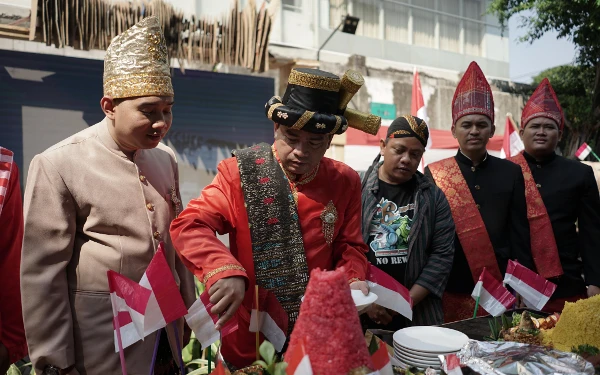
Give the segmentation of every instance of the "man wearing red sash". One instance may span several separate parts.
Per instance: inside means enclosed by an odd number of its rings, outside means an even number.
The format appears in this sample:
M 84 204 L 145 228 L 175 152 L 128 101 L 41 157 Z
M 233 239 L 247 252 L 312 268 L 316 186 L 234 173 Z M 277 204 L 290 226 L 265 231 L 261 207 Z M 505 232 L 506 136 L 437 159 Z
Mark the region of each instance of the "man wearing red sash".
M 524 152 L 510 159 L 521 167 L 525 181 L 528 216 L 530 222 L 532 254 L 539 274 L 558 284 L 557 288 L 551 299 L 543 309 L 549 312 L 562 311 L 565 301 L 573 301 L 600 293 L 600 256 L 597 251 L 600 247 L 600 198 L 597 185 L 592 168 L 582 163 L 556 155 L 555 150 L 563 132 L 564 124 L 564 116 L 561 107 L 549 81 L 545 78 L 535 91 L 523 109 L 520 134 L 525 147 Z
M 272 97 L 265 106 L 266 116 L 274 122 L 275 141 L 272 145 L 260 144 L 234 152 L 234 157 L 221 161 L 216 177 L 171 225 L 171 234 L 176 249 L 186 265 L 205 284 L 213 304 L 212 313 L 223 314 L 217 324 L 218 328 L 232 316 L 236 316 L 239 329 L 223 338 L 221 352 L 225 360 L 237 368 L 248 366 L 256 359 L 254 333 L 249 332 L 249 321 L 255 285 L 271 291 L 277 298 L 289 316 L 289 333 L 295 323 L 310 271 L 315 268 L 332 269 L 343 267 L 351 287 L 366 291 L 367 247 L 363 241 L 361 229 L 361 183 L 357 173 L 344 164 L 324 157 L 334 134 L 342 134 L 350 126 L 376 134 L 382 119 L 345 108 L 364 81 L 359 72 L 349 71 L 342 78 L 322 70 L 300 68 L 292 70 L 284 97 Z M 218 240 L 214 233 L 229 234 L 230 250 Z
M 19 170 L 13 159 L 13 152 L 0 146 L 0 286 L 0 346 L 0 374 L 5 374 L 11 364 L 28 355 L 22 315 L 19 271 L 22 248 L 23 226 L 23 214 L 19 176 Z
M 453 124 L 451 129 L 460 146 L 456 156 L 429 165 L 426 171 L 445 194 L 450 206 L 456 227 L 455 252 L 453 267 L 443 299 L 445 322 L 472 318 L 475 304 L 470 295 L 484 267 L 498 280 L 502 280 L 509 259 L 515 259 L 527 267 L 533 267 L 530 249 L 530 240 L 524 189 L 524 180 L 520 169 L 510 162 L 487 154 L 486 145 L 494 133 L 494 106 L 491 88 L 478 65 L 472 62 L 459 83 L 454 95 L 452 106 Z

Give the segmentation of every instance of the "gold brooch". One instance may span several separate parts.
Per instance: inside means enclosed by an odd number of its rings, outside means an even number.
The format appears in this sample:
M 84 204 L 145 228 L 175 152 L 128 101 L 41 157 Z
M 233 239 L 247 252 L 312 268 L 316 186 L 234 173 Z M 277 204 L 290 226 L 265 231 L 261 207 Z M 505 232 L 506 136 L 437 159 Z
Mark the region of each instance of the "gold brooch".
M 329 202 L 322 212 L 320 216 L 322 222 L 322 231 L 324 235 L 326 242 L 330 245 L 332 244 L 334 235 L 335 223 L 337 222 L 338 216 L 336 208 L 332 201 Z
M 317 129 L 324 129 L 326 128 L 326 124 L 322 123 L 317 123 L 316 126 Z

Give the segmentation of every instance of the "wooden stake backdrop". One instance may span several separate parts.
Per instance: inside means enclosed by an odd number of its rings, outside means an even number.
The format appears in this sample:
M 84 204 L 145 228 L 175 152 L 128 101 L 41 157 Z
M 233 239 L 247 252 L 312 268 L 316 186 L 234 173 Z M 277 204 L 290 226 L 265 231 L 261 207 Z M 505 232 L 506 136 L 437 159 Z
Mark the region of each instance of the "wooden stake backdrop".
M 268 47 L 269 36 L 275 16 L 279 11 L 280 0 L 271 0 L 268 4 L 264 1 L 258 10 L 256 0 L 249 0 L 244 10 L 239 8 L 238 1 L 234 1 L 230 11 L 219 18 L 187 17 L 162 0 L 133 1 L 120 3 L 107 0 L 33 0 L 30 40 L 40 41 L 61 48 L 68 46 L 83 50 L 97 49 L 106 50 L 112 39 L 145 17 L 156 15 L 161 20 L 170 56 L 181 61 L 196 62 L 213 65 L 218 63 L 241 66 L 256 72 L 268 71 Z

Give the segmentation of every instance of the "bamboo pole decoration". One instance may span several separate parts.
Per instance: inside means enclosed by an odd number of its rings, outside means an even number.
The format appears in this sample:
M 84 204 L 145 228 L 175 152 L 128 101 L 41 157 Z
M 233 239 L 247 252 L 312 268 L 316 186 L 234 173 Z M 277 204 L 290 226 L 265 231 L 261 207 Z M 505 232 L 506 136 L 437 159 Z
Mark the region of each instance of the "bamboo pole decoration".
M 233 1 L 231 10 L 218 18 L 186 18 L 183 14 L 162 0 L 136 0 L 127 3 L 108 0 L 31 0 L 32 6 L 31 27 L 17 30 L 2 29 L 4 33 L 17 34 L 22 31 L 24 37 L 61 48 L 69 46 L 81 50 L 99 49 L 105 50 L 115 36 L 120 34 L 144 18 L 153 15 L 159 17 L 165 33 L 170 57 L 179 59 L 182 67 L 185 61 L 214 65 L 219 63 L 242 66 L 256 72 L 262 72 L 268 69 L 268 43 L 273 21 L 279 6 L 279 0 L 272 0 L 268 4 L 262 0 L 261 7 L 257 11 L 256 0 L 249 0 L 246 6 L 240 7 L 237 1 Z

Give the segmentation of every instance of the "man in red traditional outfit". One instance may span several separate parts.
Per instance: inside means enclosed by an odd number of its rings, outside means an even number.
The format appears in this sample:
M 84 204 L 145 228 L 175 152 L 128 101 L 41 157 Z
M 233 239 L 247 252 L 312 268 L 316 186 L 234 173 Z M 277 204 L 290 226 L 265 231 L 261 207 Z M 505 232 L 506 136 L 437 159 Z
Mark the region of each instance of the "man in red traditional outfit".
M 5 374 L 11 364 L 27 355 L 27 346 L 24 329 L 21 304 L 20 281 L 19 273 L 22 247 L 23 229 L 23 212 L 19 176 L 19 170 L 13 159 L 13 152 L 0 146 L 0 286 L 0 374 Z
M 549 81 L 545 78 L 535 91 L 523 109 L 520 134 L 525 147 L 524 152 L 510 159 L 521 167 L 525 181 L 526 196 L 531 233 L 531 245 L 533 257 L 539 274 L 557 284 L 557 288 L 544 310 L 552 313 L 562 311 L 565 301 L 573 301 L 600 293 L 600 256 L 597 251 L 600 247 L 600 198 L 597 185 L 592 168 L 582 163 L 556 155 L 555 150 L 563 134 L 564 118 L 561 106 Z
M 456 228 L 455 251 L 453 267 L 443 299 L 445 322 L 472 318 L 475 304 L 470 294 L 484 267 L 498 280 L 502 280 L 509 259 L 515 259 L 528 268 L 533 266 L 530 249 L 530 240 L 524 190 L 524 180 L 519 168 L 510 162 L 487 154 L 486 145 L 494 133 L 494 103 L 491 89 L 478 64 L 472 62 L 459 83 L 454 95 L 452 106 L 453 123 L 451 130 L 461 147 L 456 156 L 429 165 L 426 172 L 444 192 L 449 202 Z
M 297 317 L 310 271 L 315 268 L 330 270 L 343 267 L 351 287 L 366 291 L 367 248 L 362 239 L 361 224 L 361 183 L 357 173 L 344 164 L 324 157 L 334 134 L 341 134 L 350 126 L 376 134 L 381 120 L 377 117 L 345 108 L 352 97 L 365 82 L 358 72 L 348 71 L 342 79 L 331 73 L 313 69 L 293 69 L 283 99 L 274 96 L 266 105 L 266 116 L 274 122 L 275 140 L 274 145 L 262 144 L 234 152 L 235 156 L 220 162 L 215 180 L 203 190 L 199 198 L 193 200 L 171 226 L 171 235 L 181 259 L 207 287 L 213 307 L 211 312 L 223 314 L 217 324 L 218 328 L 233 315 L 237 316 L 239 329 L 223 338 L 221 352 L 229 363 L 239 368 L 249 365 L 256 359 L 254 333 L 249 332 L 249 318 L 256 285 L 273 292 L 289 316 L 289 334 Z M 215 233 L 230 235 L 230 250 L 217 239 Z

